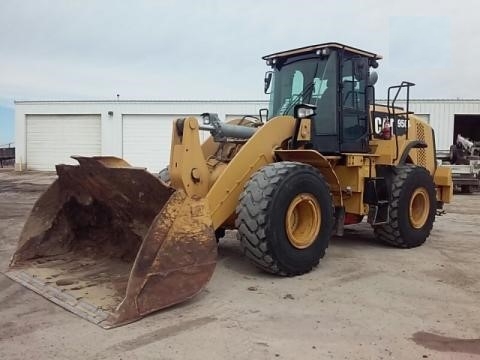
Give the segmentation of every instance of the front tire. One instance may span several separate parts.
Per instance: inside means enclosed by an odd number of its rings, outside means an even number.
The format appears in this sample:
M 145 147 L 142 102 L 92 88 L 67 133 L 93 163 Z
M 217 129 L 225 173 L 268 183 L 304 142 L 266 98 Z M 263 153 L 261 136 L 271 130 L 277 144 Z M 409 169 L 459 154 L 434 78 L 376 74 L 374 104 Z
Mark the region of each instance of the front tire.
M 416 166 L 401 166 L 393 169 L 392 187 L 390 205 L 390 220 L 388 224 L 380 225 L 374 227 L 374 232 L 377 238 L 382 241 L 391 245 L 402 248 L 412 248 L 422 245 L 428 237 L 432 229 L 435 218 L 436 210 L 436 199 L 435 186 L 431 175 L 425 168 Z
M 324 255 L 330 238 L 333 225 L 333 209 L 331 196 L 328 185 L 318 170 L 309 165 L 295 162 L 280 162 L 267 165 L 253 175 L 245 186 L 236 211 L 237 215 L 236 224 L 239 239 L 244 253 L 249 260 L 267 272 L 287 276 L 299 275 L 310 271 Z

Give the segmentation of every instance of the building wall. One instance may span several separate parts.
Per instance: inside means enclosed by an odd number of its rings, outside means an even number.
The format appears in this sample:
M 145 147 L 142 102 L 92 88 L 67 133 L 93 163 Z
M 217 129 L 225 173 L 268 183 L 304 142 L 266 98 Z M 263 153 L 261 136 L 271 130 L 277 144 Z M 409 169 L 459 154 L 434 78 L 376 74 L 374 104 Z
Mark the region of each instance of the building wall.
M 122 157 L 123 151 L 122 147 L 123 141 L 123 115 L 170 115 L 174 119 L 176 115 L 187 114 L 198 115 L 205 112 L 216 112 L 221 119 L 230 118 L 234 115 L 241 114 L 258 114 L 259 109 L 267 106 L 267 102 L 263 101 L 16 101 L 15 106 L 15 118 L 16 170 L 28 169 L 26 162 L 27 148 L 27 141 L 26 120 L 29 115 L 67 115 L 82 114 L 99 115 L 101 119 L 101 155 L 109 155 Z M 164 144 L 169 148 L 170 144 Z M 171 131 L 170 125 L 167 130 Z M 109 112 L 114 114 L 109 116 Z
M 170 115 L 174 119 L 176 115 L 187 114 L 200 114 L 204 112 L 215 112 L 219 114 L 220 119 L 228 119 L 240 114 L 258 114 L 259 109 L 267 107 L 267 102 L 262 100 L 256 101 L 120 101 L 16 101 L 15 106 L 15 115 L 16 169 L 26 169 L 26 120 L 28 115 L 42 114 L 61 115 L 88 114 L 99 115 L 101 119 L 101 155 L 110 155 L 122 157 L 123 133 L 122 135 L 123 124 L 122 120 L 124 115 Z M 452 143 L 455 114 L 480 114 L 480 100 L 453 100 L 410 100 L 410 109 L 428 119 L 436 134 L 436 144 L 438 150 L 447 150 Z M 404 102 L 398 101 L 397 106 L 405 106 Z M 171 144 L 164 144 L 168 147 Z M 114 115 L 109 115 L 110 111 Z

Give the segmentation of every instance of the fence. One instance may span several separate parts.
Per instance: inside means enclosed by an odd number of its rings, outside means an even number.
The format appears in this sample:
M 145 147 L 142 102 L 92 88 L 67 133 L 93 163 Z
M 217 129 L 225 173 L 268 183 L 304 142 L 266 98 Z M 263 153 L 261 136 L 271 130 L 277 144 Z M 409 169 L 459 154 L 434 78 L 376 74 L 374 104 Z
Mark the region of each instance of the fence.
M 12 166 L 14 165 L 15 157 L 15 148 L 13 143 L 7 143 L 9 144 L 0 145 L 0 167 L 3 168 L 5 164 L 7 166 Z

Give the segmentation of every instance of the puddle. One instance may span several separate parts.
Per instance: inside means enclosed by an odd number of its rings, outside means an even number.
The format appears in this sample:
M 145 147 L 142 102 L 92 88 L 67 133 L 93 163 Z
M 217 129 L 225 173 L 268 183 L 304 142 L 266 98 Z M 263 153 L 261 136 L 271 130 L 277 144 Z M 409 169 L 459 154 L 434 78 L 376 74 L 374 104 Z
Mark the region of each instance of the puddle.
M 465 339 L 449 337 L 444 336 L 426 332 L 418 332 L 413 335 L 412 340 L 417 344 L 429 349 L 438 351 L 443 352 L 457 352 L 480 355 L 480 339 Z

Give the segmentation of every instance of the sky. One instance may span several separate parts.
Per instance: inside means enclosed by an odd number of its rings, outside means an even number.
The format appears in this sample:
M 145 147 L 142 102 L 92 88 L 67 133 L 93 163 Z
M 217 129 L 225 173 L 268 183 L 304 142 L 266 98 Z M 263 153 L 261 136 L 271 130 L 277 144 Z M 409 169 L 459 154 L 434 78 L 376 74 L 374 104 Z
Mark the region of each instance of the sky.
M 261 57 L 270 53 L 313 44 L 337 41 L 383 55 L 378 69 L 379 79 L 376 88 L 377 97 L 385 97 L 387 87 L 408 79 L 417 84 L 412 93 L 412 98 L 479 98 L 480 23 L 476 18 L 480 12 L 480 2 L 473 0 L 406 0 L 396 1 L 374 0 L 222 0 L 159 0 L 155 1 L 81 0 L 0 0 L 0 145 L 13 139 L 13 100 L 115 99 L 120 93 L 120 99 L 211 100 L 252 100 L 267 99 L 263 92 L 263 77 L 267 67 Z

